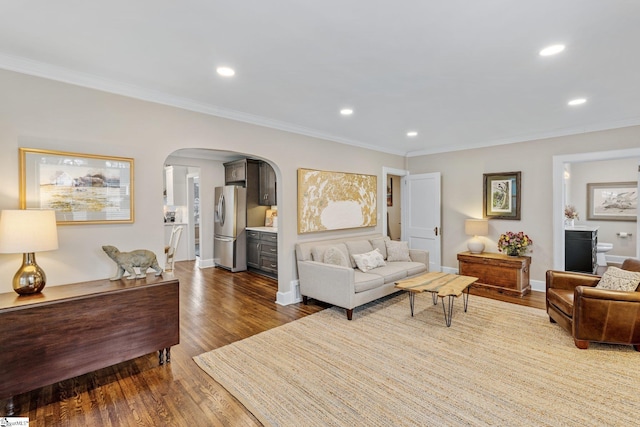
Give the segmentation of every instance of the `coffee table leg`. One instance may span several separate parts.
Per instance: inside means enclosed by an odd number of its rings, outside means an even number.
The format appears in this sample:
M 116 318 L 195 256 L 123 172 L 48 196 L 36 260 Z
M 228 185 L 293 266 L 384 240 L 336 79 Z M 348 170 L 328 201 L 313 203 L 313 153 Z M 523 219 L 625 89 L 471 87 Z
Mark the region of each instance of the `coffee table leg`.
M 414 305 L 415 293 L 413 292 L 409 292 L 409 298 L 411 315 L 413 318 L 414 314 Z
M 463 298 L 464 308 L 464 312 L 467 312 L 469 296 L 470 288 L 470 286 L 466 288 L 466 292 L 463 291 Z
M 454 300 L 455 296 L 449 294 L 448 299 L 448 311 L 445 306 L 444 297 L 442 299 L 443 312 L 444 312 L 446 327 L 450 327 L 452 319 L 453 309 Z
M 438 294 L 435 292 L 430 293 L 432 294 L 432 300 L 434 305 L 437 305 L 438 301 Z

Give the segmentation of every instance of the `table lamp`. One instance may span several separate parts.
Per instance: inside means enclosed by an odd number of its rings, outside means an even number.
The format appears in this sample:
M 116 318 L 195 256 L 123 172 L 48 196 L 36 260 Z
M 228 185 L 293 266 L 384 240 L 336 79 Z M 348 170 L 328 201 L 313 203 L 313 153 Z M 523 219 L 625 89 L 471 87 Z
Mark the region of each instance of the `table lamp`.
M 465 234 L 473 236 L 473 238 L 469 240 L 467 245 L 470 252 L 473 253 L 482 253 L 485 247 L 484 243 L 480 240 L 478 236 L 484 236 L 488 235 L 488 220 L 484 219 L 466 219 L 465 222 Z
M 36 264 L 35 252 L 48 251 L 58 249 L 58 238 L 57 233 L 55 211 L 51 210 L 1 210 L 0 215 L 0 253 L 23 253 L 23 264 L 13 277 L 13 290 L 21 295 L 39 293 L 46 286 L 46 273 Z

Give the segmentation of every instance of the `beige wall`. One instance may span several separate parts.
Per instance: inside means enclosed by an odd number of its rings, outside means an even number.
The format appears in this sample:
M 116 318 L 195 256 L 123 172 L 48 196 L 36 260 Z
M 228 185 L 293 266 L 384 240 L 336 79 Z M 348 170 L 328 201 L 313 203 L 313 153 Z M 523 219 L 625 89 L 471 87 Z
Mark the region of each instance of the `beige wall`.
M 497 252 L 497 241 L 500 234 L 507 231 L 525 231 L 533 240 L 531 279 L 543 283 L 546 270 L 553 267 L 553 195 L 552 162 L 553 156 L 577 153 L 595 152 L 638 147 L 640 142 L 640 126 L 574 135 L 478 149 L 413 157 L 408 159 L 408 169 L 413 173 L 442 172 L 442 263 L 443 267 L 458 268 L 456 254 L 465 250 L 468 237 L 464 233 L 464 219 L 469 218 L 482 218 L 483 173 L 522 171 L 521 221 L 491 220 L 489 226 L 490 235 L 485 238 L 486 251 Z
M 384 200 L 385 189 L 381 182 L 382 167 L 404 168 L 404 158 L 396 156 L 160 105 L 7 71 L 0 71 L 0 144 L 3 154 L 0 158 L 0 209 L 18 209 L 18 147 L 38 148 L 65 151 L 131 157 L 135 159 L 135 223 L 126 225 L 76 225 L 59 227 L 60 250 L 37 254 L 38 261 L 48 274 L 48 286 L 109 277 L 115 272 L 115 265 L 101 250 L 101 245 L 110 244 L 125 250 L 144 248 L 163 254 L 162 186 L 163 164 L 169 155 L 179 148 L 204 148 L 216 150 L 229 150 L 270 160 L 274 164 L 279 184 L 280 265 L 279 291 L 286 294 L 297 276 L 295 268 L 294 243 L 298 240 L 325 238 L 347 234 L 359 234 L 373 231 L 382 232 L 381 217 L 376 228 L 298 236 L 296 227 L 297 185 L 296 170 L 300 167 L 378 175 L 379 200 Z M 11 278 L 21 263 L 21 256 L 1 254 L 0 259 L 0 292 L 11 292 Z M 212 221 L 203 220 L 206 214 L 212 216 L 213 196 L 203 195 L 202 251 L 204 257 L 212 256 Z M 201 169 L 201 189 L 218 178 L 216 168 Z
M 552 220 L 552 157 L 556 155 L 639 147 L 640 127 L 634 127 L 472 150 L 407 158 L 391 155 L 151 103 L 7 71 L 0 71 L 0 144 L 3 154 L 0 158 L 0 209 L 18 209 L 18 147 L 25 147 L 129 157 L 135 158 L 135 200 L 136 222 L 129 225 L 79 225 L 59 227 L 60 250 L 37 254 L 38 260 L 47 273 L 49 286 L 108 277 L 115 271 L 115 266 L 99 248 L 107 243 L 125 250 L 147 248 L 159 254 L 163 252 L 162 191 L 163 164 L 169 155 L 179 148 L 203 148 L 215 150 L 229 150 L 269 160 L 274 165 L 279 183 L 280 267 L 279 290 L 286 295 L 296 278 L 294 242 L 371 232 L 367 229 L 297 235 L 296 227 L 297 209 L 296 171 L 300 167 L 378 175 L 378 201 L 385 202 L 385 187 L 381 181 L 383 167 L 403 170 L 408 169 L 413 173 L 442 172 L 442 253 L 443 267 L 457 268 L 456 253 L 466 250 L 467 237 L 463 229 L 464 218 L 482 216 L 482 173 L 522 171 L 522 221 L 493 220 L 490 224 L 490 234 L 486 242 L 488 250 L 496 251 L 495 243 L 499 234 L 509 230 L 526 232 L 535 240 L 531 278 L 544 281 L 544 272 L 552 266 L 553 251 Z M 202 194 L 202 257 L 211 257 L 213 245 L 205 240 L 213 235 L 212 224 L 204 219 L 206 215 L 212 216 L 213 197 Z M 1 254 L 0 259 L 0 292 L 11 292 L 10 280 L 20 263 L 21 256 Z M 220 179 L 219 169 L 201 163 L 201 188 Z M 383 233 L 380 204 L 377 232 Z

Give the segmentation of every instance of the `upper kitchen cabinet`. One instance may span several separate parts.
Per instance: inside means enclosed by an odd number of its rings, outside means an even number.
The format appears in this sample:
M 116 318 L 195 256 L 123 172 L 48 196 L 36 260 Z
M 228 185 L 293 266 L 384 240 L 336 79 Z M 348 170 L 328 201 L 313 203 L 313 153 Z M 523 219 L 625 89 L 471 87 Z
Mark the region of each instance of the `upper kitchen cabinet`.
M 236 161 L 224 163 L 225 171 L 225 184 L 229 185 L 230 184 L 245 183 L 247 176 L 247 159 L 242 159 Z
M 259 187 L 260 195 L 259 204 L 265 206 L 277 205 L 276 180 L 275 171 L 268 163 L 261 161 L 259 165 L 259 174 L 260 178 L 259 183 Z
M 172 165 L 170 166 L 165 166 L 165 177 L 166 199 L 166 205 L 173 206 L 183 206 L 187 204 L 186 185 L 187 166 L 180 166 Z

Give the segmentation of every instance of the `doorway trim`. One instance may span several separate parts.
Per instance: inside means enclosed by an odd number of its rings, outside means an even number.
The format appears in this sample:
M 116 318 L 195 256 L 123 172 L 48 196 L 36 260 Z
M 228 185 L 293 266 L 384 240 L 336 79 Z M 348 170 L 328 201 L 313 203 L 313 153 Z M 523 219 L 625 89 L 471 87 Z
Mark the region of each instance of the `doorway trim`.
M 564 254 L 565 250 L 564 237 L 564 222 L 563 213 L 564 207 L 565 191 L 563 183 L 564 179 L 564 164 L 605 160 L 612 160 L 633 157 L 640 157 L 640 148 L 624 149 L 599 152 L 579 153 L 553 156 L 553 212 L 552 217 L 554 250 L 553 248 L 553 268 L 557 270 L 564 270 L 565 266 Z M 640 239 L 638 239 L 636 246 L 636 258 L 640 253 Z M 640 220 L 637 223 L 637 232 L 640 232 Z
M 389 175 L 404 177 L 409 175 L 411 173 L 406 170 L 387 167 L 383 166 L 382 171 L 382 186 L 383 192 L 382 197 L 378 200 L 383 200 L 380 204 L 382 207 L 382 234 L 385 235 L 388 229 L 387 218 L 386 191 L 386 185 Z M 404 211 L 401 204 L 401 220 L 402 224 L 401 229 L 401 240 L 405 240 L 404 223 Z M 400 200 L 404 200 L 405 195 L 404 192 L 404 186 L 400 185 Z

